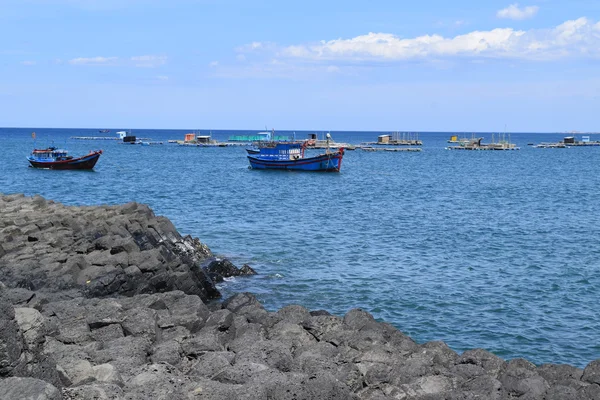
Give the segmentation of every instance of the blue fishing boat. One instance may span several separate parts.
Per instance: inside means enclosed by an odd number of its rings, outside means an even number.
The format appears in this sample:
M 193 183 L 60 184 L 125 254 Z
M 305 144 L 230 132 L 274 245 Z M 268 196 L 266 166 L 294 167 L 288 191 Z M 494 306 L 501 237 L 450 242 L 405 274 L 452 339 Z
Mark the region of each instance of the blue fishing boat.
M 74 157 L 69 155 L 67 150 L 59 149 L 55 147 L 49 147 L 45 149 L 34 149 L 31 155 L 27 157 L 32 167 L 37 168 L 63 170 L 92 170 L 102 153 L 102 150 L 92 151 L 87 155 L 79 157 Z
M 328 171 L 339 172 L 341 167 L 342 160 L 344 153 L 343 147 L 333 152 L 328 149 L 325 153 L 310 157 L 305 157 L 305 152 L 306 146 L 305 142 L 271 142 L 267 143 L 263 143 L 256 149 L 250 149 L 247 157 L 250 163 L 251 168 L 256 169 L 278 169 L 308 171 Z M 258 153 L 254 152 L 258 149 Z

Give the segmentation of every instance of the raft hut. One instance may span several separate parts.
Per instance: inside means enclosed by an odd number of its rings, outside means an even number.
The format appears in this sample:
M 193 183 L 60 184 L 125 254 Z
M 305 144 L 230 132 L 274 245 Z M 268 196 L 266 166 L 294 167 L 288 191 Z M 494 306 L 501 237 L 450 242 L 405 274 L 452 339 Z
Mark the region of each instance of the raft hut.
M 335 142 L 331 137 L 330 133 L 328 133 L 329 137 L 328 139 L 318 139 L 317 133 L 310 133 L 307 138 L 305 142 L 306 148 L 313 149 L 336 149 L 343 148 L 347 150 L 355 150 L 357 146 L 347 143 Z
M 402 132 L 396 132 L 392 134 L 387 134 L 379 135 L 376 142 L 364 142 L 360 145 L 370 146 L 374 145 L 395 146 L 422 146 L 422 141 L 418 139 L 418 133 Z

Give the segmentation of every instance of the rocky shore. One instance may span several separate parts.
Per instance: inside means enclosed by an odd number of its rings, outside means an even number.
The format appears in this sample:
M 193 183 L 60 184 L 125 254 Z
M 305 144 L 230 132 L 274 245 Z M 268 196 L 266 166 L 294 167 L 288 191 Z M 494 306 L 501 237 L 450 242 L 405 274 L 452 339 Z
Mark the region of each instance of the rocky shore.
M 418 344 L 388 323 L 377 322 L 370 314 L 357 308 L 342 317 L 293 305 L 274 312 L 267 312 L 252 294 L 241 293 L 223 301 L 215 284 L 225 277 L 254 274 L 249 266 L 238 268 L 227 260 L 215 257 L 198 239 L 181 236 L 168 219 L 156 216 L 147 206 L 134 203 L 117 206 L 74 207 L 55 203 L 38 196 L 0 196 L 0 298 L 0 399 L 172 399 L 341 399 L 518 399 L 570 400 L 600 399 L 600 360 L 590 362 L 584 370 L 566 365 L 535 365 L 522 358 L 506 361 L 480 348 L 457 354 L 440 341 Z

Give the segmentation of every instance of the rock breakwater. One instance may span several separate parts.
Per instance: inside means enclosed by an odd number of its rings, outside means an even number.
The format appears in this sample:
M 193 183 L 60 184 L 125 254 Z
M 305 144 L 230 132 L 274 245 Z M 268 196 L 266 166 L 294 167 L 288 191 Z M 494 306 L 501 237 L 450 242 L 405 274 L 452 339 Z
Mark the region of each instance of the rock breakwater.
M 155 216 L 147 206 L 132 203 L 121 206 L 69 207 L 40 198 L 15 195 L 0 197 L 0 278 L 0 359 L 0 399 L 374 399 L 600 399 L 600 360 L 592 361 L 585 369 L 551 364 L 537 366 L 523 359 L 506 361 L 480 348 L 457 354 L 441 342 L 417 343 L 389 324 L 378 322 L 364 310 L 354 309 L 342 317 L 293 305 L 274 312 L 266 311 L 253 295 L 243 292 L 221 302 L 214 282 L 228 276 L 254 273 L 247 265 L 241 271 L 227 260 L 216 259 L 207 247 L 194 238 L 181 236 L 167 218 Z

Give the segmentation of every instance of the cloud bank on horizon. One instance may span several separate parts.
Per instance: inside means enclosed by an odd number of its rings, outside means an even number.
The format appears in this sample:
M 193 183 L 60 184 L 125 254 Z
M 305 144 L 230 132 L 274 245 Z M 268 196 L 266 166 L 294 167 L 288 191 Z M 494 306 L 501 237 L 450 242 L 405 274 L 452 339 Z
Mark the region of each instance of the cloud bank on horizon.
M 438 34 L 424 35 L 412 38 L 403 38 L 391 33 L 370 33 L 347 39 L 334 39 L 311 44 L 300 44 L 278 47 L 272 44 L 255 42 L 239 48 L 238 52 L 248 52 L 273 50 L 276 56 L 317 61 L 349 60 L 354 61 L 397 61 L 435 57 L 503 58 L 531 60 L 554 60 L 569 57 L 579 57 L 600 58 L 600 22 L 595 22 L 585 17 L 571 20 L 549 29 L 516 30 L 512 28 L 497 28 L 485 31 L 474 31 L 452 37 L 444 37 Z
M 3 123 L 15 126 L 81 126 L 98 125 L 164 127 L 197 127 L 200 120 L 206 126 L 236 128 L 271 125 L 297 129 L 326 126 L 330 129 L 385 129 L 389 127 L 418 130 L 490 130 L 507 122 L 516 130 L 598 130 L 597 110 L 600 105 L 600 7 L 596 0 L 561 2 L 554 0 L 500 0 L 488 3 L 471 0 L 409 2 L 382 0 L 372 4 L 356 0 L 306 0 L 299 2 L 224 0 L 0 0 L 0 35 L 6 39 L 0 46 L 0 106 L 8 117 Z

